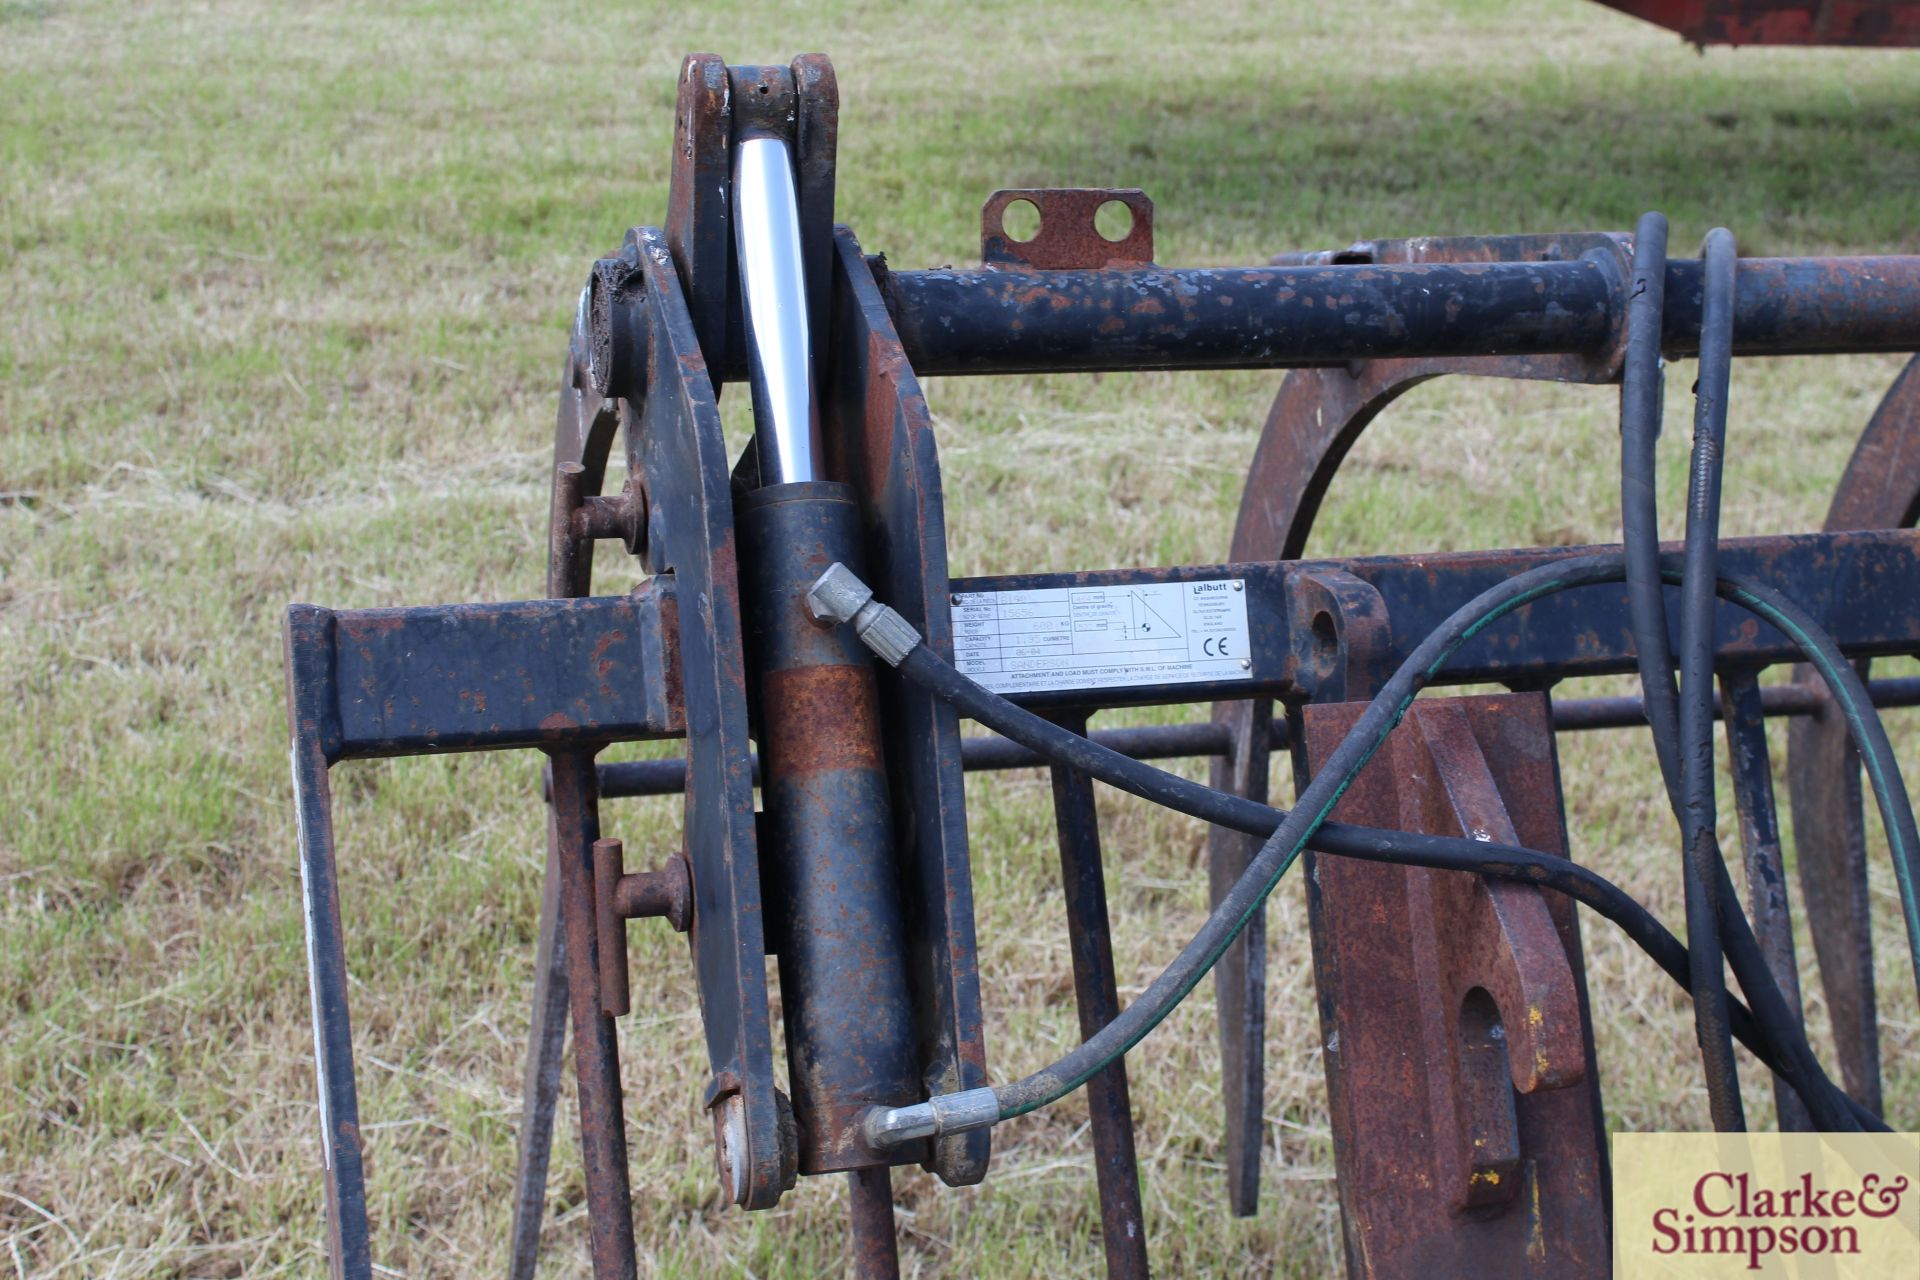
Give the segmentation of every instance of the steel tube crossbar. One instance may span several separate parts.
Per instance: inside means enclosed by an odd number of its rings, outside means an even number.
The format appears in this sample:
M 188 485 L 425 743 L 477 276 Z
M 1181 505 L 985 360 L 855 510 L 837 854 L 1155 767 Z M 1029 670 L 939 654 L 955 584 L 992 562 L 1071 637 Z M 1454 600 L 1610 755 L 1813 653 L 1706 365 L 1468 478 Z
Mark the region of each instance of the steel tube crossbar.
M 1383 357 L 1454 357 L 1605 353 L 1617 339 L 1627 304 L 1623 275 L 1610 257 L 1594 255 L 1571 261 L 1016 272 L 998 269 L 891 272 L 885 279 L 889 305 L 908 356 L 920 375 L 1175 369 L 1297 367 Z M 1735 353 L 1740 356 L 1920 350 L 1920 256 L 1742 260 L 1735 303 Z M 1679 259 L 1668 264 L 1663 346 L 1669 355 L 1691 354 L 1698 345 L 1701 263 Z
M 1096 730 L 1089 736 L 1096 742 L 1130 758 L 1145 760 L 1227 756 L 1233 742 L 1228 728 L 1214 721 L 1184 724 Z M 684 790 L 686 767 L 683 758 L 601 764 L 600 791 L 608 799 L 678 794 Z M 1630 695 L 1554 700 L 1551 709 L 1553 727 L 1559 731 L 1585 731 L 1645 725 L 1641 698 Z M 997 734 L 975 734 L 961 739 L 964 768 L 971 773 L 1039 767 L 1047 763 L 1034 752 Z M 1790 683 L 1760 687 L 1760 704 L 1766 716 L 1814 716 L 1824 703 L 1824 692 L 1811 686 Z M 1920 706 L 1920 676 L 1869 681 L 1868 688 L 1875 705 L 1884 708 Z M 1286 720 L 1271 719 L 1266 740 L 1271 751 L 1286 751 L 1292 745 Z

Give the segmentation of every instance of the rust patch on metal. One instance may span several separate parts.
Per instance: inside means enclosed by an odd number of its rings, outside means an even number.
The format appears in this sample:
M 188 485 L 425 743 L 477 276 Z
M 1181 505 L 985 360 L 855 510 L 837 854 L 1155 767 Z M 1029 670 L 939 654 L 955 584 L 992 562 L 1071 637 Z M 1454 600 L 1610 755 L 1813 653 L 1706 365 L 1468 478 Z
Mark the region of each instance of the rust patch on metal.
M 884 765 L 878 747 L 878 711 L 876 683 L 871 667 L 849 666 L 815 666 L 766 672 L 762 684 L 763 698 L 780 708 L 779 714 L 766 717 L 767 756 L 784 776 L 796 776 L 843 769 L 881 769 Z

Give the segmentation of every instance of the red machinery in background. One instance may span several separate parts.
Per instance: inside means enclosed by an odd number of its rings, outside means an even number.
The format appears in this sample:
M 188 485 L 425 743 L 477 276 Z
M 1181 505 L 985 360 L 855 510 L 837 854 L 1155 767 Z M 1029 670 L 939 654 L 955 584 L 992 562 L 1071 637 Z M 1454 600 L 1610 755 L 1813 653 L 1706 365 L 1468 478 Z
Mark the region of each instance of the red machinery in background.
M 1674 31 L 1695 45 L 1829 45 L 1867 47 L 1920 47 L 1920 0 L 1599 0 L 1610 7 Z

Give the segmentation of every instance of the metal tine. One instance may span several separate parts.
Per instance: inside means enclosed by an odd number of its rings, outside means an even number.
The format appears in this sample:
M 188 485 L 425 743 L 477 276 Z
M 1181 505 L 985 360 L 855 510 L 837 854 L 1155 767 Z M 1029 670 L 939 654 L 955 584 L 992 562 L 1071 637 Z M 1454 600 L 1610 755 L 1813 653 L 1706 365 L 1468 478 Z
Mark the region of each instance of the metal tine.
M 567 992 L 571 1011 L 590 1240 L 595 1280 L 631 1280 L 637 1271 L 615 1020 L 601 1008 L 591 849 L 599 833 L 593 754 L 590 750 L 565 750 L 551 753 L 552 801 L 561 924 L 566 935 Z
M 544 1219 L 546 1188 L 554 1117 L 560 1082 L 569 998 L 564 930 L 561 923 L 558 837 L 550 805 L 548 809 L 548 852 L 542 892 L 533 1002 L 525 1073 L 519 1147 L 513 1195 L 514 1212 L 508 1273 L 511 1280 L 534 1280 Z
M 330 753 L 322 728 L 336 696 L 331 669 L 324 657 L 330 648 L 328 612 L 298 604 L 288 609 L 285 631 L 292 733 L 290 760 L 296 808 L 321 1137 L 326 1182 L 330 1274 L 337 1280 L 368 1280 L 372 1268 L 361 1137 L 353 1063 L 345 958 L 331 810 Z
M 514 1185 L 508 1280 L 533 1280 L 538 1262 L 554 1117 L 560 1084 L 569 1002 L 565 932 L 561 911 L 561 876 L 559 835 L 553 801 L 553 780 L 550 766 L 543 769 L 547 838 L 527 1057 L 523 1079 L 523 1102 Z M 552 598 L 583 596 L 590 590 L 593 541 L 572 536 L 573 512 L 584 503 L 588 487 L 586 465 L 571 459 L 556 463 L 551 488 L 546 592 Z M 575 345 L 584 343 L 584 315 L 576 321 Z
M 1751 919 L 1766 962 L 1797 1020 L 1804 1022 L 1783 863 L 1782 849 L 1761 694 L 1755 670 L 1737 668 L 1721 674 L 1721 704 L 1732 769 Z M 1787 1083 L 1776 1077 L 1773 1084 L 1779 1126 L 1782 1131 L 1807 1132 L 1815 1128 L 1804 1103 Z
M 1263 1118 L 1266 987 L 1266 913 L 1264 905 L 1248 922 L 1244 932 L 1223 955 L 1214 972 L 1224 1109 L 1224 1147 L 1230 1212 L 1243 1218 L 1257 1213 L 1264 1128 Z M 1273 719 L 1270 699 L 1220 704 L 1213 724 L 1231 731 L 1227 753 L 1212 760 L 1211 785 L 1264 804 L 1269 798 L 1270 753 L 1285 748 L 1290 738 L 1288 721 Z M 1208 833 L 1210 905 L 1216 905 L 1253 859 L 1261 842 L 1243 833 L 1213 826 Z
M 900 1273 L 890 1168 L 883 1165 L 853 1169 L 847 1172 L 850 1207 L 851 1274 L 858 1280 L 898 1280 Z
M 1083 772 L 1054 764 L 1051 776 L 1077 1006 L 1082 1037 L 1088 1038 L 1119 1014 L 1096 806 L 1091 779 Z M 1124 1057 L 1090 1079 L 1086 1087 L 1095 1153 L 1095 1164 L 1108 1275 L 1115 1280 L 1149 1275 L 1134 1135 Z M 1084 736 L 1087 716 L 1075 713 L 1055 717 L 1066 729 Z

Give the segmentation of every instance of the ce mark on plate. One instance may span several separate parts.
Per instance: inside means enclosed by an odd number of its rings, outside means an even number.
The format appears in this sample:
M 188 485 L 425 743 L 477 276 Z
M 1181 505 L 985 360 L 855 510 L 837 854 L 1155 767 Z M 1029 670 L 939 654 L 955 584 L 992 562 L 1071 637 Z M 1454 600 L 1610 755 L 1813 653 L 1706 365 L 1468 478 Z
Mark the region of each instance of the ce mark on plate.
M 1233 637 L 1229 636 L 1215 636 L 1206 638 L 1203 642 L 1203 655 L 1209 658 L 1224 658 L 1232 656 L 1229 651 L 1229 643 Z

